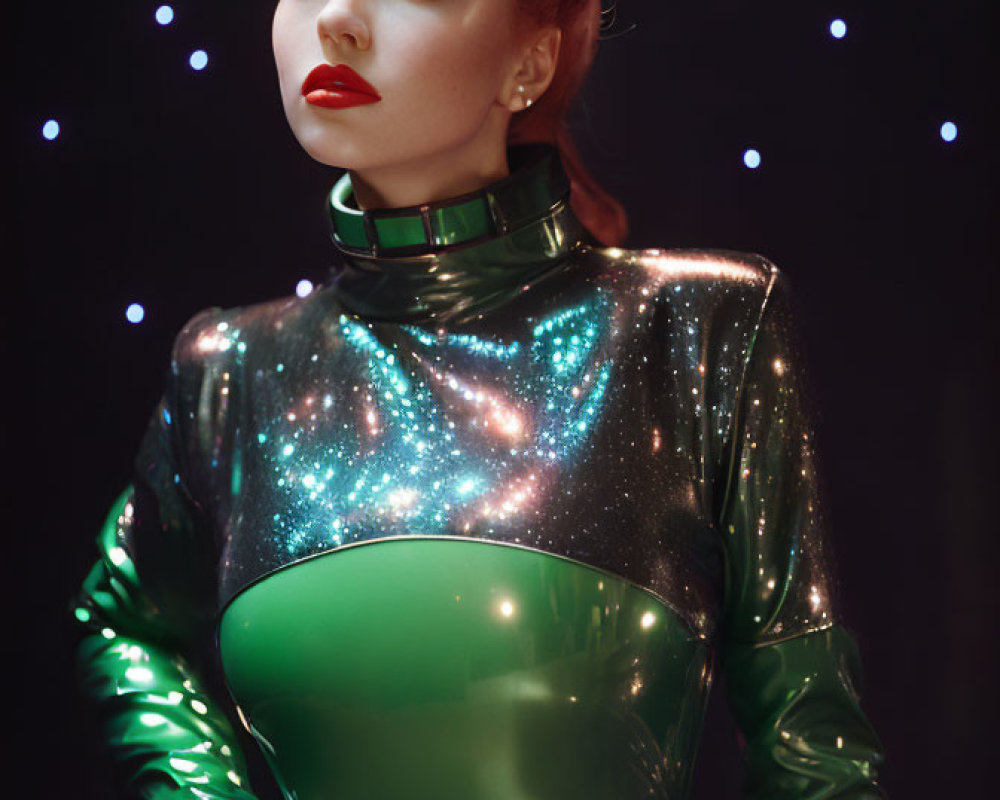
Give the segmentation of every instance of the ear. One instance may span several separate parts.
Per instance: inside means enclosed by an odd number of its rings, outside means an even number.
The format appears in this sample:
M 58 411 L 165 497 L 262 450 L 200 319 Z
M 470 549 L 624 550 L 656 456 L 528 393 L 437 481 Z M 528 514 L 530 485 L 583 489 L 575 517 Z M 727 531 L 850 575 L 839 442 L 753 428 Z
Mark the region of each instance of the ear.
M 515 72 L 505 86 L 502 102 L 513 113 L 524 110 L 532 105 L 544 94 L 554 77 L 558 61 L 561 39 L 561 30 L 557 27 L 548 27 L 532 35 L 521 53 L 521 59 Z

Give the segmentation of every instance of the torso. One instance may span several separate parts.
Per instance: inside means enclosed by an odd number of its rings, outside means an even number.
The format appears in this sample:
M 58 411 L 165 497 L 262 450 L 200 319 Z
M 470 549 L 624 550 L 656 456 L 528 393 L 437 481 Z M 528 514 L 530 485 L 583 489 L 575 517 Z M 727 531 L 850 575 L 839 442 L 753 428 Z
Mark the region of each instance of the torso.
M 712 251 L 620 251 L 586 248 L 577 255 L 580 269 L 552 287 L 545 283 L 472 324 L 453 327 L 366 321 L 342 310 L 326 287 L 310 295 L 200 316 L 185 331 L 179 351 L 184 432 L 193 492 L 217 529 L 222 656 L 231 690 L 258 739 L 283 741 L 274 770 L 301 799 L 323 797 L 325 781 L 363 782 L 363 773 L 391 769 L 381 756 L 358 760 L 392 730 L 415 744 L 399 773 L 334 797 L 398 797 L 398 776 L 407 776 L 413 797 L 518 798 L 684 796 L 708 686 L 711 643 L 723 608 L 725 552 L 714 517 L 730 478 L 731 429 L 742 372 L 773 270 L 762 258 Z M 427 632 L 399 651 L 399 667 L 350 690 L 329 675 L 372 673 L 368 652 L 388 625 L 412 629 L 424 617 Z M 348 671 L 290 670 L 282 680 L 253 674 L 246 666 L 263 641 L 287 661 L 350 663 Z M 532 732 L 558 763 L 559 745 L 575 730 L 579 780 L 555 784 L 540 776 Z M 320 712 L 347 720 L 309 757 L 290 755 L 302 746 L 292 706 L 313 726 Z M 346 708 L 358 691 L 388 693 L 407 674 L 414 675 L 412 690 L 376 702 L 384 717 Z M 438 619 L 427 618 L 432 586 L 480 604 L 480 638 L 474 611 L 458 602 Z M 311 588 L 269 619 L 267 598 L 287 597 L 298 573 Z M 455 784 L 419 787 L 455 758 L 466 766 Z M 379 601 L 389 595 L 423 613 L 398 621 Z M 422 579 L 444 560 L 455 568 L 453 586 Z M 614 744 L 581 761 L 578 754 L 612 729 Z M 495 666 L 473 664 L 483 649 L 496 654 Z M 376 630 L 350 626 L 360 613 Z M 388 565 L 385 583 L 379 581 L 379 557 Z M 380 720 L 365 732 L 357 719 Z

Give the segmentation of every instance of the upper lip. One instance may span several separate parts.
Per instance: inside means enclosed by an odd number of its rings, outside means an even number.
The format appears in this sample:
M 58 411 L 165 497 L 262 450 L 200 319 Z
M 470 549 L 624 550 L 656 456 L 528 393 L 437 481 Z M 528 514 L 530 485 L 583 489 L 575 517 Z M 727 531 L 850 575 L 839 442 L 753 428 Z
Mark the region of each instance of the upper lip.
M 345 90 L 367 94 L 379 98 L 380 96 L 376 89 L 372 86 L 350 67 L 344 64 L 332 65 L 324 63 L 317 66 L 308 74 L 302 86 L 302 94 L 306 95 L 314 90 Z

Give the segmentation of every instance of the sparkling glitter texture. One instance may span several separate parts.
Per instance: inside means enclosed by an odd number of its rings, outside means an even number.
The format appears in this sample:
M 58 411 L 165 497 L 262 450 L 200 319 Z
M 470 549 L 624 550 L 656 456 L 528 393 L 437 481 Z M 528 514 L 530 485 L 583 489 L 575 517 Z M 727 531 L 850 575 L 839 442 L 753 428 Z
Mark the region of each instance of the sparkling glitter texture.
M 774 269 L 759 259 L 696 252 L 604 254 L 588 248 L 581 257 L 604 259 L 602 271 L 584 270 L 550 294 L 539 293 L 530 315 L 504 321 L 505 336 L 438 326 L 367 321 L 342 311 L 328 289 L 242 309 L 205 311 L 188 325 L 177 340 L 172 433 L 188 467 L 184 482 L 216 533 L 220 606 L 259 577 L 309 556 L 350 544 L 398 536 L 460 536 L 514 544 L 562 555 L 619 575 L 649 590 L 676 609 L 699 636 L 709 637 L 723 618 L 727 599 L 736 631 L 749 642 L 780 638 L 832 625 L 828 583 L 820 549 L 822 521 L 811 453 L 812 440 L 784 286 Z M 724 585 L 727 562 L 734 584 Z

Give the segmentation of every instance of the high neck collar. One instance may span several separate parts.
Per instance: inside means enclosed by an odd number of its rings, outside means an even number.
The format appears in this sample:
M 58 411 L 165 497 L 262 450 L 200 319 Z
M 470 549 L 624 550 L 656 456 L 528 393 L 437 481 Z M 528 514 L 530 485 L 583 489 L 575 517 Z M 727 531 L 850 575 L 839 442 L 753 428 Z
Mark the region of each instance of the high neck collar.
M 510 176 L 463 196 L 410 208 L 361 211 L 354 204 L 348 174 L 339 180 L 328 200 L 334 243 L 341 257 L 342 269 L 333 276 L 331 290 L 345 310 L 374 321 L 460 323 L 479 317 L 531 289 L 535 284 L 573 267 L 570 252 L 582 244 L 594 242 L 569 208 L 569 183 L 554 146 L 533 143 L 509 148 Z

